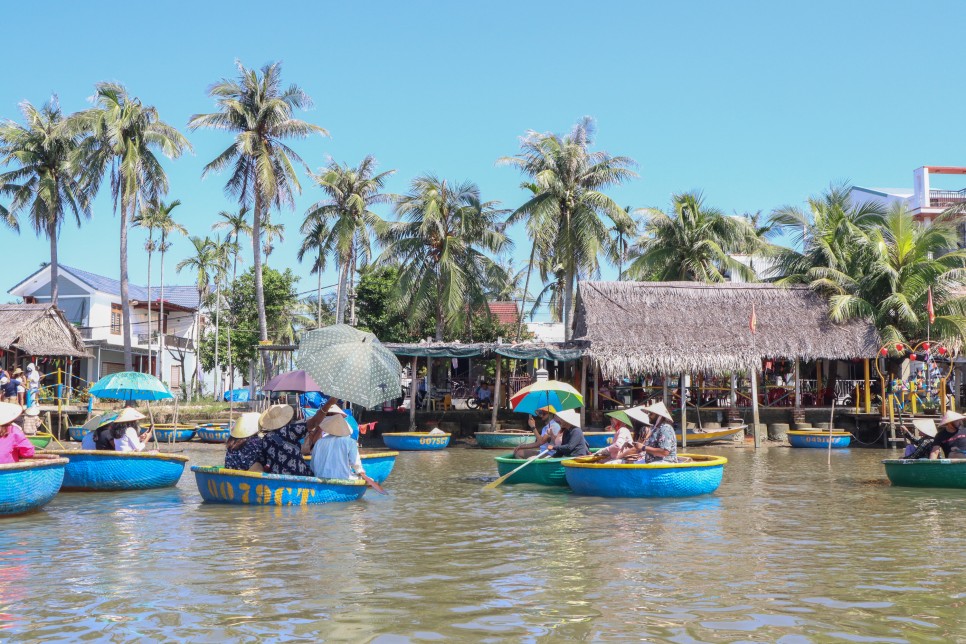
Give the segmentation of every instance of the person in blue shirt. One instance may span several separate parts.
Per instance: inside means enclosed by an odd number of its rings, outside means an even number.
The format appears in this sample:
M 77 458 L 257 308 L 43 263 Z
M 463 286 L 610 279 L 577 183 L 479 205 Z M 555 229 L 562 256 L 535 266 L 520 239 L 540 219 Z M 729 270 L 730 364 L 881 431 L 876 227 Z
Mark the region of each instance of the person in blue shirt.
M 322 479 L 352 480 L 365 476 L 357 442 L 351 437 L 352 431 L 344 412 L 334 404 L 329 410 L 329 415 L 310 435 L 306 441 L 306 447 L 311 446 L 312 461 L 311 466 L 315 476 Z
M 562 437 L 562 432 L 560 424 L 553 415 L 555 410 L 551 405 L 536 410 L 536 417 L 532 416 L 528 418 L 528 424 L 537 439 L 533 442 L 520 445 L 514 449 L 514 458 L 527 458 L 548 450 L 561 443 Z M 538 420 L 541 425 L 538 431 Z

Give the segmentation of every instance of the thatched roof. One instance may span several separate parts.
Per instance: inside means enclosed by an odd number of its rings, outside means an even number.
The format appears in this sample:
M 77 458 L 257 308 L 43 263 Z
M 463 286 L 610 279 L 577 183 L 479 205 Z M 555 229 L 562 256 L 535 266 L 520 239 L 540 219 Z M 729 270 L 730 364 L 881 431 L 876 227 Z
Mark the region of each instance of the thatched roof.
M 90 353 L 85 349 L 83 340 L 77 330 L 56 307 L 50 304 L 8 304 L 0 306 L 0 348 L 7 350 L 17 349 L 29 355 L 50 356 L 91 357 Z
M 671 374 L 701 371 L 718 373 L 746 369 L 759 358 L 840 359 L 875 357 L 880 342 L 872 323 L 858 321 L 840 325 L 832 324 L 827 317 L 827 302 L 805 287 L 783 288 L 765 284 L 708 284 L 688 282 L 579 282 L 576 306 L 574 340 L 589 342 L 588 355 L 599 364 L 606 377 L 649 372 Z M 753 305 L 757 320 L 757 332 L 753 336 L 749 328 Z

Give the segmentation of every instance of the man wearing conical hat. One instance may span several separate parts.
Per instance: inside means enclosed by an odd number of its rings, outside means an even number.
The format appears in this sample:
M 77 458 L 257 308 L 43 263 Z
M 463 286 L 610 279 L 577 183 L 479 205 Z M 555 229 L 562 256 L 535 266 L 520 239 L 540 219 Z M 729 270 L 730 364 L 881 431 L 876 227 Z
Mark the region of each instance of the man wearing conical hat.
M 676 438 L 672 424 L 673 419 L 665 404 L 660 401 L 642 409 L 649 415 L 654 427 L 647 435 L 641 447 L 643 456 L 637 461 L 641 463 L 658 463 L 662 462 L 677 463 L 676 448 Z

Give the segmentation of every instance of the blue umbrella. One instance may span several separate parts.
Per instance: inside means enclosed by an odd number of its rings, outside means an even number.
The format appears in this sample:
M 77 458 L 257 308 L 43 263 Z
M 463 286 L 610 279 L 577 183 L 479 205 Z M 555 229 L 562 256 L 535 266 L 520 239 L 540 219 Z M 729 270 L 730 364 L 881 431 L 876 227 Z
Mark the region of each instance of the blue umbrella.
M 95 397 L 100 398 L 134 401 L 152 401 L 170 399 L 174 397 L 166 385 L 153 375 L 136 372 L 120 372 L 103 377 L 90 388 L 90 394 Z

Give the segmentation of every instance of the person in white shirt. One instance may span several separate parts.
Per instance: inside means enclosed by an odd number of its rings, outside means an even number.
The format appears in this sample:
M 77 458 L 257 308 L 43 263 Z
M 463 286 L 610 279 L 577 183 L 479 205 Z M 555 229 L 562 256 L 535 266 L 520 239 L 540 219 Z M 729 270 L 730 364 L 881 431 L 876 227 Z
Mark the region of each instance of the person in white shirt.
M 311 466 L 316 477 L 324 479 L 334 479 L 351 480 L 365 476 L 357 443 L 351 436 L 352 430 L 346 419 L 346 413 L 333 403 L 327 410 L 327 418 L 306 438 L 305 447 L 311 450 L 312 457 Z
M 152 433 L 151 428 L 139 434 L 139 421 L 145 419 L 145 416 L 133 408 L 125 408 L 114 421 L 112 425 L 115 451 L 126 452 L 132 451 L 139 452 L 143 450 Z

